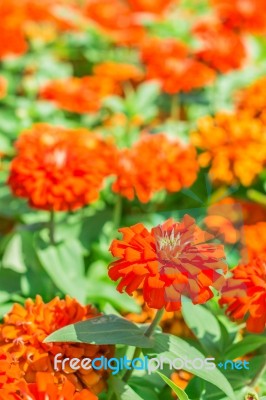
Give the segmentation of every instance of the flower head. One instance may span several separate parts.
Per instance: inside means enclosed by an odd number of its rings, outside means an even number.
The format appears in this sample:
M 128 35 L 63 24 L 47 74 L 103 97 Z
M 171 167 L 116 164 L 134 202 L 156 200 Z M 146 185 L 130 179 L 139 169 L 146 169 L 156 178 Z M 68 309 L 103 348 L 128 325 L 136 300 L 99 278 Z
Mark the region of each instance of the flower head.
M 227 281 L 222 290 L 222 297 L 220 301 L 220 305 L 226 305 L 227 307 L 226 313 L 235 320 L 241 320 L 247 317 L 247 330 L 256 333 L 261 333 L 264 331 L 266 323 L 266 259 L 265 254 L 253 260 L 247 265 L 239 265 L 232 271 L 233 275 Z
M 238 110 L 250 116 L 250 117 L 259 118 L 263 121 L 264 125 L 266 122 L 266 77 L 262 77 L 240 92 L 238 96 L 237 103 Z
M 254 119 L 242 114 L 235 114 L 219 113 L 214 118 L 209 116 L 201 118 L 198 123 L 198 128 L 196 132 L 192 133 L 192 142 L 203 151 L 199 158 L 200 164 L 204 167 L 211 166 L 210 171 L 210 176 L 216 182 L 220 182 L 228 184 L 240 183 L 245 186 L 249 186 L 262 171 L 266 163 L 266 130 L 262 123 L 258 120 Z
M 84 129 L 69 129 L 57 127 L 46 124 L 37 124 L 21 135 L 16 145 L 18 154 L 12 161 L 10 176 L 8 182 L 14 194 L 27 199 L 32 207 L 47 210 L 55 210 L 60 211 L 77 209 L 98 199 L 105 177 L 112 173 L 115 162 L 115 149 L 113 145 Z
M 16 303 L 12 309 L 4 318 L 4 322 L 0 327 L 0 350 L 9 353 L 18 360 L 21 371 L 23 371 L 23 379 L 29 384 L 36 384 L 40 392 L 48 392 L 53 388 L 48 383 L 55 384 L 54 387 L 58 386 L 58 393 L 64 386 L 65 382 L 69 381 L 66 386 L 70 387 L 71 382 L 72 392 L 84 390 L 97 394 L 105 388 L 107 371 L 97 371 L 93 369 L 87 370 L 81 369 L 77 370 L 73 370 L 68 363 L 64 364 L 58 364 L 58 371 L 54 371 L 54 359 L 55 355 L 61 353 L 63 358 L 66 357 L 72 358 L 77 357 L 82 360 L 85 356 L 93 359 L 102 355 L 106 357 L 111 357 L 113 353 L 113 346 L 102 346 L 86 344 L 66 343 L 43 343 L 44 339 L 53 332 L 67 325 L 92 318 L 98 315 L 96 310 L 91 306 L 82 306 L 75 300 L 68 297 L 64 300 L 57 298 L 46 304 L 42 300 L 40 296 L 37 296 L 35 301 L 31 299 L 27 300 L 24 307 Z M 92 396 L 87 398 L 95 400 Z
M 122 45 L 133 45 L 138 44 L 145 37 L 145 30 L 141 25 L 136 16 L 127 3 L 121 0 L 87 0 L 85 6 L 85 15 L 95 23 L 116 42 Z
M 138 12 L 150 14 L 160 15 L 167 11 L 168 10 L 170 5 L 174 3 L 174 1 L 172 0 L 128 0 L 128 2 L 130 6 L 133 11 Z M 177 3 L 176 0 L 175 3 Z
M 222 245 L 207 243 L 213 236 L 198 227 L 192 217 L 186 214 L 180 223 L 170 219 L 149 231 L 141 223 L 127 228 L 123 228 L 119 230 L 123 235 L 122 240 L 114 240 L 111 245 L 110 250 L 113 256 L 119 258 L 110 265 L 109 272 L 110 278 L 115 281 L 120 280 L 117 290 L 121 292 L 125 290 L 130 295 L 138 289 L 142 287 L 144 300 L 150 308 L 160 309 L 164 307 L 168 311 L 180 310 L 181 306 L 181 295 L 191 298 L 194 304 L 204 303 L 213 297 L 210 287 L 220 289 L 224 282 L 223 273 L 226 269 L 224 250 Z
M 132 64 L 112 62 L 111 61 L 107 61 L 102 63 L 95 66 L 93 71 L 95 76 L 99 76 L 108 78 L 116 82 L 133 81 L 139 81 L 143 78 L 143 74 L 141 70 L 136 66 Z
M 266 27 L 266 4 L 264 0 L 211 0 L 219 16 L 222 20 L 225 25 L 231 28 L 245 31 L 249 32 L 260 33 L 264 31 Z
M 266 238 L 265 234 L 266 230 L 266 223 L 265 221 L 261 221 L 254 224 L 249 225 L 245 225 L 244 228 L 245 238 L 248 255 L 251 260 L 255 257 L 258 257 L 260 254 L 265 253 L 266 255 Z
M 40 91 L 40 98 L 53 102 L 60 108 L 67 111 L 81 114 L 86 113 L 94 113 L 100 110 L 104 98 L 112 94 L 119 92 L 119 88 L 114 80 L 107 77 L 101 77 L 101 79 L 97 76 L 87 76 L 82 78 L 72 77 L 48 82 Z
M 214 21 L 215 22 L 202 22 L 197 24 L 194 30 L 194 32 L 201 42 L 201 44 L 196 52 L 198 58 L 212 68 L 222 73 L 225 73 L 231 70 L 237 69 L 241 67 L 246 55 L 245 47 L 241 36 L 232 30 L 226 27 L 222 24 Z
M 190 145 L 184 145 L 177 140 L 172 140 L 163 134 L 144 134 L 139 141 L 135 143 L 131 149 L 124 149 L 120 151 L 117 170 L 117 178 L 113 185 L 113 190 L 132 201 L 135 196 L 144 203 L 149 201 L 155 193 L 161 190 L 166 190 L 169 192 L 175 192 L 179 191 L 184 187 L 189 187 L 196 180 L 198 169 L 198 164 L 194 147 Z
M 23 23 L 25 16 L 23 7 L 14 0 L 2 0 L 0 3 L 0 12 L 1 18 L 0 35 L 1 39 L 0 44 L 0 60 L 6 58 L 10 56 L 21 56 L 26 52 L 28 47 L 25 38 L 22 21 Z
M 156 79 L 161 81 L 163 91 L 169 94 L 174 94 L 182 91 L 186 92 L 203 87 L 214 79 L 215 73 L 212 69 L 195 59 L 185 44 L 175 39 L 148 38 L 142 47 L 142 58 L 147 70 L 147 79 Z

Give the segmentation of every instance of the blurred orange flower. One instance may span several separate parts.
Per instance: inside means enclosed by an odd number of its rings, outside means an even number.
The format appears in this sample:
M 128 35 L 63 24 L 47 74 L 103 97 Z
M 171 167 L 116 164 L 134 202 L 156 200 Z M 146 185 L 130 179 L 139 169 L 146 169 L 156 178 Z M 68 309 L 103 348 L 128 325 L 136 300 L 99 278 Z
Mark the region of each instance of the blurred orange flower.
M 82 358 L 87 357 L 93 359 L 102 355 L 106 357 L 112 357 L 114 351 L 113 346 L 102 346 L 86 344 L 66 343 L 43 343 L 44 339 L 50 334 L 56 330 L 70 324 L 95 317 L 98 315 L 96 310 L 91 306 L 82 306 L 77 301 L 67 296 L 64 301 L 56 298 L 45 304 L 40 296 L 37 296 L 35 301 L 31 299 L 27 300 L 24 307 L 18 304 L 14 304 L 13 309 L 4 317 L 4 322 L 0 327 L 0 347 L 1 351 L 8 352 L 18 360 L 20 369 L 23 373 L 23 377 L 26 382 L 33 385 L 29 385 L 29 388 L 37 387 L 38 391 L 50 393 L 52 392 L 69 390 L 70 393 L 81 392 L 84 388 L 88 399 L 97 399 L 91 393 L 97 394 L 105 389 L 108 371 L 90 369 L 86 370 L 82 369 L 76 370 L 71 369 L 68 361 L 62 368 L 62 363 L 58 363 L 58 371 L 54 371 L 54 358 L 56 354 L 61 353 L 63 357 L 84 359 Z M 66 399 L 73 399 L 70 395 Z M 82 399 L 86 397 L 76 397 Z M 58 396 L 58 400 L 62 397 Z
M 143 77 L 143 72 L 136 66 L 132 64 L 121 63 L 108 61 L 102 63 L 95 66 L 93 70 L 95 76 L 104 77 L 109 78 L 116 82 L 131 81 L 129 80 L 136 81 L 140 81 Z
M 229 184 L 233 184 L 239 182 L 245 186 L 249 186 L 262 171 L 266 163 L 266 133 L 265 126 L 258 120 L 250 118 L 240 113 L 235 114 L 219 113 L 214 117 L 207 116 L 199 119 L 197 131 L 192 133 L 192 143 L 203 151 L 199 157 L 200 164 L 204 167 L 211 166 L 210 171 L 210 176 L 214 181 Z
M 31 206 L 40 209 L 61 211 L 74 210 L 97 200 L 105 178 L 114 171 L 116 149 L 113 144 L 93 134 L 85 129 L 70 129 L 52 126 L 44 123 L 35 125 L 30 129 L 23 132 L 16 144 L 18 155 L 12 160 L 8 182 L 15 196 L 26 198 Z
M 190 145 L 185 145 L 175 139 L 169 139 L 165 134 L 145 134 L 129 149 L 122 149 L 118 157 L 117 178 L 113 185 L 114 192 L 118 193 L 132 201 L 137 196 L 140 201 L 144 203 L 148 202 L 157 191 L 164 190 L 171 192 L 176 192 L 185 187 L 191 186 L 196 179 L 198 170 L 198 164 L 194 147 Z
M 212 3 L 216 10 L 223 23 L 227 26 L 234 29 L 238 29 L 251 32 L 257 33 L 264 32 L 266 28 L 266 4 L 265 0 L 212 0 Z
M 213 236 L 199 228 L 192 217 L 186 214 L 180 223 L 170 219 L 149 231 L 140 223 L 130 227 L 118 229 L 123 235 L 122 240 L 114 240 L 111 245 L 110 250 L 113 256 L 119 258 L 109 266 L 109 277 L 115 281 L 121 280 L 116 290 L 121 292 L 125 291 L 130 295 L 139 288 L 143 289 L 144 300 L 150 308 L 160 309 L 164 307 L 168 311 L 181 310 L 181 295 L 191 298 L 194 304 L 201 304 L 206 302 L 214 296 L 210 287 L 220 289 L 225 280 L 220 270 L 227 271 L 223 246 L 217 244 L 207 243 Z
M 168 7 L 172 4 L 177 4 L 177 0 L 128 0 L 128 2 L 131 8 L 134 12 L 137 12 L 146 13 L 159 15 L 162 14 L 170 8 Z
M 227 281 L 222 290 L 222 297 L 220 301 L 221 306 L 226 305 L 227 307 L 226 313 L 235 320 L 241 320 L 247 317 L 247 330 L 256 333 L 261 333 L 264 331 L 266 323 L 266 261 L 265 254 L 247 264 L 249 265 L 240 265 L 233 269 L 232 273 L 233 275 Z
M 266 77 L 262 77 L 254 82 L 249 86 L 238 93 L 237 104 L 238 109 L 243 112 L 252 117 L 259 118 L 266 124 Z
M 132 45 L 139 44 L 141 40 L 145 37 L 146 33 L 137 17 L 132 11 L 127 3 L 121 0 L 87 0 L 85 8 L 85 15 L 95 23 L 107 34 L 115 41 L 122 45 Z
M 215 76 L 215 72 L 210 68 L 199 61 L 197 61 L 185 44 L 176 39 L 163 39 L 154 37 L 146 40 L 143 45 L 142 48 L 141 56 L 147 70 L 147 79 L 156 79 L 161 80 L 163 91 L 169 94 L 174 94 L 182 91 L 186 92 L 203 87 L 214 80 Z
M 198 58 L 212 68 L 222 73 L 225 73 L 231 70 L 237 69 L 241 67 L 246 55 L 246 50 L 241 36 L 232 30 L 226 27 L 221 23 L 214 21 L 208 22 L 201 22 L 196 25 L 194 29 L 194 32 L 201 42 L 201 45 L 196 52 Z
M 266 255 L 266 234 L 265 236 L 266 228 L 266 223 L 265 221 L 261 221 L 256 223 L 252 225 L 245 225 L 244 230 L 245 234 L 246 246 L 248 253 L 250 259 L 254 259 L 253 258 L 258 256 L 263 253 L 265 253 Z
M 4 98 L 6 96 L 7 92 L 8 83 L 6 79 L 4 77 L 0 75 L 0 99 Z
M 95 112 L 99 111 L 101 107 L 103 99 L 108 96 L 119 92 L 119 87 L 115 81 L 107 77 L 101 77 L 101 79 L 97 76 L 87 76 L 82 78 L 72 77 L 48 82 L 40 91 L 40 97 L 43 99 L 54 102 L 58 107 L 70 112 L 79 113 L 79 114 Z
M 1 17 L 0 36 L 1 37 L 0 44 L 0 60 L 10 56 L 20 56 L 24 54 L 27 50 L 28 46 L 24 36 L 23 27 L 22 23 L 25 17 L 23 7 L 14 0 L 2 0 L 0 3 L 0 13 Z

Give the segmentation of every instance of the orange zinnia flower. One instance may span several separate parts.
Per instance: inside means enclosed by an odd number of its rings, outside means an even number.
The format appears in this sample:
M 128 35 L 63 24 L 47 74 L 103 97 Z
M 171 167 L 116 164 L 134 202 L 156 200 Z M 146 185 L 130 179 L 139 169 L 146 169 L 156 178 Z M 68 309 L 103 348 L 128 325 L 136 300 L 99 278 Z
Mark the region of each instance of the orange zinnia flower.
M 138 12 L 158 15 L 162 14 L 169 9 L 169 6 L 174 3 L 176 6 L 177 2 L 178 1 L 168 0 L 128 0 L 128 2 L 131 8 L 134 12 Z
M 217 11 L 219 16 L 222 20 L 225 25 L 231 28 L 236 29 L 258 33 L 264 32 L 266 25 L 266 4 L 265 0 L 212 0 L 212 2 Z
M 134 81 L 139 81 L 143 78 L 143 74 L 141 70 L 137 66 L 130 64 L 113 62 L 111 61 L 106 61 L 106 62 L 96 65 L 93 70 L 95 76 L 106 77 L 116 82 L 122 82 L 131 80 Z
M 19 56 L 24 54 L 27 50 L 27 44 L 24 36 L 23 27 L 23 23 L 25 16 L 24 12 L 23 7 L 15 1 L 11 0 L 2 0 L 0 3 L 0 13 L 1 17 L 0 36 L 1 37 L 0 44 L 0 60 L 10 56 Z
M 43 99 L 54 102 L 58 107 L 67 111 L 81 114 L 86 113 L 96 112 L 100 110 L 104 98 L 111 95 L 119 92 L 119 88 L 114 80 L 107 77 L 102 77 L 100 80 L 98 76 L 87 76 L 82 78 L 72 77 L 48 82 L 40 91 L 40 97 Z
M 110 248 L 111 254 L 119 259 L 110 265 L 109 272 L 110 278 L 115 281 L 120 280 L 117 290 L 122 293 L 123 289 L 130 295 L 139 288 L 143 288 L 143 296 L 145 301 L 150 308 L 160 309 L 164 307 L 168 311 L 181 310 L 181 295 L 191 298 L 194 304 L 205 303 L 214 296 L 210 287 L 218 289 L 223 285 L 225 280 L 221 271 L 226 271 L 225 257 L 223 245 L 205 243 L 214 237 L 196 226 L 195 220 L 186 214 L 180 223 L 170 219 L 149 231 L 140 223 L 130 227 L 119 229 L 123 236 L 122 240 L 114 240 Z
M 198 61 L 192 55 L 186 45 L 178 40 L 172 39 L 151 38 L 146 40 L 142 48 L 142 58 L 147 70 L 147 79 L 157 79 L 161 81 L 163 89 L 163 91 L 169 94 L 174 94 L 182 91 L 186 92 L 200 88 L 211 82 L 215 77 L 215 72 L 209 67 Z
M 218 22 L 201 22 L 195 26 L 194 32 L 198 38 L 202 41 L 202 44 L 196 52 L 196 54 L 199 59 L 207 64 L 212 68 L 222 73 L 225 73 L 232 70 L 240 68 L 242 65 L 246 55 L 245 47 L 241 36 L 232 30 L 227 28 L 222 24 Z
M 67 296 L 65 300 L 61 300 L 57 298 L 46 304 L 42 300 L 40 296 L 37 296 L 35 302 L 31 299 L 27 300 L 24 307 L 16 303 L 12 309 L 4 318 L 4 322 L 0 327 L 0 347 L 1 351 L 8 352 L 18 360 L 21 371 L 24 373 L 24 380 L 28 383 L 37 384 L 38 391 L 43 392 L 51 390 L 48 383 L 53 383 L 61 390 L 66 380 L 70 382 L 65 385 L 69 387 L 72 382 L 71 390 L 79 392 L 84 389 L 89 396 L 88 399 L 94 399 L 90 392 L 97 394 L 105 389 L 108 372 L 101 370 L 97 371 L 93 369 L 87 370 L 82 369 L 76 370 L 71 369 L 68 361 L 62 368 L 62 362 L 57 365 L 59 370 L 55 371 L 53 367 L 55 355 L 61 353 L 63 357 L 82 359 L 88 357 L 93 359 L 103 355 L 108 358 L 113 356 L 113 346 L 103 346 L 86 344 L 66 343 L 43 343 L 44 339 L 53 332 L 67 325 L 95 317 L 98 315 L 96 310 L 91 306 L 82 306 L 75 300 Z
M 23 372 L 19 367 L 19 364 L 13 356 L 7 352 L 0 349 L 0 400 L 19 400 L 23 399 L 18 394 L 20 390 L 24 385 L 22 380 Z
M 233 184 L 239 182 L 245 186 L 249 186 L 262 171 L 266 163 L 266 130 L 262 123 L 258 120 L 250 118 L 242 114 L 235 114 L 219 113 L 213 118 L 209 116 L 201 118 L 198 123 L 198 128 L 196 132 L 192 133 L 192 142 L 203 151 L 199 158 L 201 166 L 206 167 L 211 165 L 210 172 L 211 178 L 216 182 L 220 182 L 228 184 Z
M 11 163 L 10 176 L 8 182 L 15 196 L 26 198 L 31 206 L 40 209 L 61 211 L 74 210 L 97 200 L 105 178 L 113 172 L 115 161 L 115 146 L 84 129 L 69 129 L 57 127 L 46 124 L 36 124 L 20 136 L 16 146 L 18 153 Z
M 220 301 L 220 305 L 226 305 L 227 307 L 226 313 L 235 320 L 241 320 L 247 316 L 247 330 L 256 333 L 261 333 L 264 331 L 266 323 L 266 259 L 265 254 L 246 265 L 239 265 L 232 271 L 233 275 L 227 281 L 222 291 L 222 297 Z
M 266 124 L 266 77 L 262 77 L 254 82 L 248 87 L 244 89 L 238 94 L 237 105 L 238 109 L 243 112 L 252 117 L 259 118 Z
M 245 225 L 244 229 L 246 245 L 247 251 L 250 258 L 251 259 L 258 256 L 263 253 L 265 253 L 266 255 L 266 234 L 265 236 L 266 228 L 266 223 L 264 220 L 253 225 Z
M 132 45 L 139 44 L 141 40 L 145 37 L 145 30 L 132 11 L 127 3 L 121 0 L 87 0 L 85 7 L 85 15 L 97 24 L 106 33 L 111 36 L 112 39 L 122 45 Z
M 144 134 L 139 141 L 135 143 L 131 149 L 123 149 L 120 153 L 118 161 L 117 178 L 113 185 L 113 190 L 132 201 L 136 195 L 140 201 L 144 203 L 149 201 L 155 193 L 161 190 L 166 190 L 170 192 L 176 192 L 185 187 L 191 186 L 196 179 L 198 170 L 198 166 L 195 149 L 190 145 L 183 145 L 177 140 L 172 140 L 163 134 Z

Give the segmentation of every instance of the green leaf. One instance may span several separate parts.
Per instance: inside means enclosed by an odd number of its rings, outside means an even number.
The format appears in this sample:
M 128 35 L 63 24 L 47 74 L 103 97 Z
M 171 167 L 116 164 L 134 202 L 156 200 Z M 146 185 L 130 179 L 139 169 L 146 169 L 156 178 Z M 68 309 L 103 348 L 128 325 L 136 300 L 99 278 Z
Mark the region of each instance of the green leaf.
M 184 319 L 186 323 L 193 332 L 197 338 L 200 342 L 203 348 L 207 354 L 217 355 L 221 349 L 221 329 L 219 323 L 213 314 L 209 310 L 204 307 L 200 305 L 193 305 L 191 301 L 183 297 L 182 306 L 182 314 Z
M 122 400 L 142 400 L 143 398 L 138 395 L 132 388 L 120 379 L 117 378 L 112 376 L 110 379 L 110 383 L 117 398 L 117 399 Z
M 226 353 L 226 358 L 234 360 L 234 359 L 250 353 L 264 345 L 266 345 L 266 336 L 250 335 L 245 337 L 244 338 L 244 339 L 232 346 Z
M 178 397 L 179 400 L 189 400 L 189 399 L 186 393 L 180 388 L 172 381 L 166 376 L 161 373 L 157 371 L 157 375 L 158 373 L 164 381 L 165 381 L 167 385 L 171 387 L 171 388 L 175 393 Z
M 104 315 L 97 317 L 74 324 L 70 325 L 58 330 L 50 335 L 45 340 L 45 342 L 75 342 L 79 343 L 102 344 L 100 345 L 109 344 L 120 344 L 140 347 L 145 348 L 150 348 L 153 344 L 152 340 L 144 336 L 142 330 L 135 324 L 123 318 L 113 315 Z
M 14 270 L 15 272 L 22 273 L 26 272 L 27 269 L 25 264 L 23 252 L 23 248 L 22 237 L 20 233 L 17 233 L 12 236 L 7 245 L 4 252 L 2 260 L 2 264 L 3 268 L 6 268 Z
M 216 367 L 213 370 L 209 367 L 195 368 L 191 365 L 186 365 L 185 361 L 189 360 L 200 359 L 204 362 L 205 358 L 203 354 L 183 340 L 179 338 L 172 335 L 164 334 L 156 334 L 155 337 L 155 344 L 153 348 L 149 351 L 144 351 L 144 353 L 150 355 L 159 354 L 161 358 L 166 358 L 172 361 L 176 359 L 176 358 L 181 359 L 184 361 L 182 368 L 183 369 L 211 383 L 216 386 L 227 395 L 229 399 L 235 399 L 234 393 L 232 388 L 229 382 L 224 376 Z
M 138 87 L 136 95 L 136 103 L 139 110 L 142 110 L 143 108 L 150 107 L 154 102 L 156 100 L 160 93 L 160 86 L 159 82 L 155 81 L 151 82 L 144 83 Z
M 77 299 L 84 304 L 86 300 L 87 291 L 86 284 L 84 277 L 85 272 L 84 269 L 84 264 L 83 255 L 79 243 L 74 239 L 60 243 L 54 246 L 48 244 L 40 239 L 37 243 L 37 253 L 40 261 L 43 267 L 54 283 L 62 292 L 71 296 Z

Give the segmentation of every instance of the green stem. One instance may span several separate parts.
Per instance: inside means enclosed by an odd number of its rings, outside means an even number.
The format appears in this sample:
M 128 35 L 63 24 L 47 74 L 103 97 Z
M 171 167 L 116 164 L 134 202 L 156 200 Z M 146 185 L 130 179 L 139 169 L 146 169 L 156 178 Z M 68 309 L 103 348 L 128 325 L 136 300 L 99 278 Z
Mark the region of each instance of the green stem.
M 122 212 L 122 205 L 123 207 L 122 197 L 119 195 L 117 195 L 115 206 L 114 205 L 113 222 L 114 228 L 118 228 L 120 224 L 121 220 Z
M 249 385 L 251 388 L 255 388 L 257 384 L 263 376 L 266 370 L 266 358 L 265 356 L 265 360 L 261 367 L 252 380 Z
M 52 245 L 55 245 L 55 214 L 54 210 L 51 210 L 50 213 L 49 223 L 48 225 L 49 229 L 49 233 L 50 241 Z
M 162 318 L 164 313 L 164 308 L 158 310 L 153 320 L 147 329 L 144 334 L 144 336 L 149 337 L 147 338 L 151 337 Z M 129 371 L 128 369 L 123 378 L 124 383 L 125 382 L 127 382 L 131 376 L 133 372 L 133 371 L 132 367 Z M 132 359 L 138 358 L 141 353 L 142 349 L 138 347 L 136 347 Z
M 179 96 L 178 94 L 174 94 L 172 97 L 171 106 L 171 119 L 176 120 L 178 120 L 180 116 L 180 109 Z

